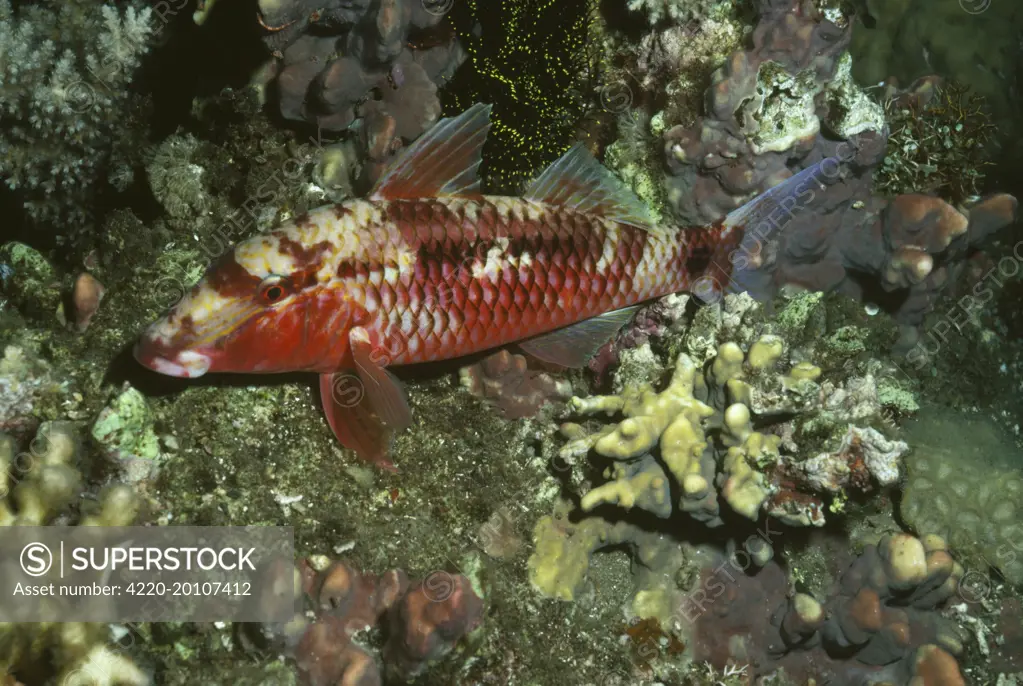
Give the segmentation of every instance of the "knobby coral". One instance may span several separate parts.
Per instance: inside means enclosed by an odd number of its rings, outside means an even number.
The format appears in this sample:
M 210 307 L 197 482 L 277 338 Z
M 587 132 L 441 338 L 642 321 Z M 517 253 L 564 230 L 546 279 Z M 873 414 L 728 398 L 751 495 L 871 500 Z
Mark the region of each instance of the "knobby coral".
M 0 629 L 0 671 L 26 684 L 42 683 L 48 678 L 56 676 L 56 683 L 69 684 L 91 683 L 100 686 L 147 686 L 151 679 L 130 658 L 110 646 L 111 630 L 105 625 L 82 623 L 24 623 L 4 623 Z M 26 451 L 20 453 L 18 441 L 0 432 L 0 503 L 0 526 L 41 526 L 54 524 L 75 504 L 82 491 L 82 475 L 75 465 L 80 441 L 69 422 L 50 422 L 42 425 Z M 77 522 L 81 526 L 128 526 L 134 522 L 140 512 L 141 500 L 131 488 L 118 484 L 109 486 L 100 493 L 92 512 L 82 513 Z M 17 564 L 12 557 L 0 565 Z M 39 658 L 43 655 L 51 656 L 47 661 Z
M 936 612 L 956 593 L 965 570 L 950 555 L 943 540 L 935 535 L 919 539 L 905 533 L 884 536 L 876 545 L 870 545 L 848 567 L 830 590 L 818 597 L 805 593 L 791 593 L 783 567 L 774 560 L 751 576 L 735 560 L 705 569 L 697 587 L 687 596 L 680 614 L 684 634 L 694 640 L 694 656 L 720 667 L 730 662 L 749 663 L 754 671 L 751 677 L 766 676 L 780 669 L 800 683 L 885 683 L 927 686 L 957 686 L 965 684 L 954 657 L 963 654 L 965 637 L 957 625 Z
M 765 334 L 744 351 L 735 343 L 721 343 L 715 356 L 702 370 L 688 353 L 679 353 L 670 383 L 659 393 L 647 383 L 628 384 L 620 395 L 571 399 L 571 407 L 578 415 L 621 414 L 627 418 L 592 432 L 573 422 L 562 425 L 561 433 L 570 439 L 560 450 L 560 456 L 569 461 L 593 451 L 613 462 L 604 474 L 610 480 L 584 494 L 579 504 L 585 512 L 604 504 L 615 504 L 627 509 L 638 507 L 666 519 L 678 509 L 711 526 L 722 525 L 721 499 L 736 513 L 756 521 L 762 511 L 790 526 L 823 525 L 825 504 L 817 493 L 870 489 L 872 480 L 891 486 L 899 477 L 899 460 L 907 445 L 886 440 L 879 432 L 846 424 L 840 439 L 818 455 L 795 459 L 783 449 L 783 441 L 817 432 L 814 424 L 841 425 L 832 412 L 839 410 L 847 421 L 861 421 L 880 408 L 875 404 L 866 414 L 847 399 L 863 381 L 850 380 L 844 389 L 818 382 L 822 370 L 808 362 L 799 362 L 786 372 L 775 371 L 785 351 L 782 338 Z M 753 421 L 795 414 L 803 416 L 777 434 L 754 429 Z M 672 494 L 677 490 L 680 496 L 675 504 Z
M 43 2 L 13 10 L 9 0 L 0 0 L 0 90 L 0 175 L 9 189 L 19 192 L 29 219 L 66 233 L 82 226 L 89 220 L 91 200 L 103 178 L 111 179 L 123 190 L 132 179 L 130 159 L 138 143 L 127 124 L 138 101 L 128 88 L 154 33 L 151 9 L 130 5 L 121 11 L 112 4 Z
M 805 198 L 769 219 L 783 229 L 759 253 L 760 278 L 749 286 L 768 295 L 787 283 L 822 292 L 833 290 L 883 306 L 904 328 L 904 347 L 915 342 L 916 328 L 983 238 L 1015 219 L 1017 200 L 1001 193 L 957 207 L 929 195 L 907 194 L 888 199 L 871 195 L 872 174 L 885 155 L 887 133 L 883 111 L 852 82 L 847 47 L 851 27 L 842 28 L 821 16 L 808 0 L 759 0 L 760 21 L 753 34 L 753 49 L 734 53 L 714 77 L 707 95 L 707 114 L 693 126 L 672 128 L 664 134 L 665 154 L 670 171 L 668 201 L 679 220 L 699 224 L 713 222 L 801 169 L 831 157 L 834 163 Z
M 820 294 L 799 296 L 774 319 L 757 320 L 762 311 L 748 296 L 727 296 L 724 302 L 675 319 L 668 327 L 676 330 L 652 351 L 649 341 L 626 351 L 624 364 L 614 374 L 618 394 L 570 399 L 569 411 L 581 419 L 561 425 L 560 434 L 569 440 L 549 447 L 558 464 L 567 463 L 562 480 L 579 494 L 558 502 L 553 515 L 541 518 L 534 530 L 535 551 L 529 561 L 531 583 L 545 595 L 573 601 L 586 593 L 595 552 L 611 548 L 627 549 L 632 559 L 634 588 L 627 605 L 627 615 L 667 623 L 681 602 L 679 582 L 693 562 L 678 539 L 666 532 L 690 530 L 695 520 L 715 529 L 714 537 L 746 536 L 757 522 L 769 531 L 778 526 L 821 527 L 829 509 L 838 512 L 846 498 L 896 484 L 907 444 L 888 439 L 874 427 L 886 425 L 877 375 L 885 373 L 877 361 L 865 361 L 858 371 L 832 337 L 818 334 L 806 322 L 817 317 Z M 776 553 L 769 537 L 749 536 L 743 549 L 757 565 L 763 565 Z M 669 379 L 662 385 L 662 353 L 675 360 Z M 651 364 L 630 366 L 630 353 L 642 351 Z M 827 373 L 809 361 L 817 350 L 828 360 Z M 771 330 L 791 335 L 793 346 Z
M 315 556 L 299 562 L 295 569 L 296 589 L 311 613 L 300 613 L 285 626 L 269 625 L 263 628 L 264 635 L 294 658 L 303 682 L 309 686 L 380 686 L 383 673 L 371 653 L 366 633 L 377 628 L 387 636 L 380 654 L 387 674 L 406 680 L 421 673 L 431 664 L 445 657 L 482 622 L 484 603 L 466 576 L 436 572 L 425 579 L 411 584 L 403 570 L 391 570 L 379 576 L 359 571 L 347 563 Z
M 386 0 L 372 3 L 335 0 L 326 3 L 303 0 L 261 0 L 258 11 L 266 45 L 273 51 L 273 59 L 262 72 L 263 85 L 272 85 L 281 115 L 290 120 L 307 122 L 325 131 L 344 131 L 357 120 L 362 120 L 359 137 L 368 160 L 362 176 L 372 182 L 397 150 L 419 136 L 437 120 L 442 110 L 436 89 L 447 81 L 465 58 L 465 53 L 444 21 L 448 5 L 442 0 Z

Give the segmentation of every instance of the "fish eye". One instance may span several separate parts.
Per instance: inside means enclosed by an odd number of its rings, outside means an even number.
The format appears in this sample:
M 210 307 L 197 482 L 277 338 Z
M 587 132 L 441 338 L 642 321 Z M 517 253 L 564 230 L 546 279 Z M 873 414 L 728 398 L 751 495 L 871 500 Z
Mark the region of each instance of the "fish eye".
M 265 304 L 272 304 L 277 302 L 284 298 L 287 294 L 282 278 L 278 276 L 269 276 L 260 285 L 260 295 Z

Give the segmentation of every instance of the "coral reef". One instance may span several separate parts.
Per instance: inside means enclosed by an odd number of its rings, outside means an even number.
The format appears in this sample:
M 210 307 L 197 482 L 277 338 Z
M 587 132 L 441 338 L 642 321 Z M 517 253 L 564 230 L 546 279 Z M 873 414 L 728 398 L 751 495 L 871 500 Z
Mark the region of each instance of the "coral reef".
M 76 523 L 81 526 L 126 526 L 135 522 L 142 505 L 141 500 L 131 488 L 121 484 L 111 485 L 100 492 L 90 511 L 84 505 L 79 512 L 77 501 L 82 491 L 82 475 L 75 463 L 79 457 L 79 440 L 69 422 L 50 422 L 42 425 L 27 450 L 19 453 L 17 441 L 9 435 L 0 434 L 0 520 L 0 526 L 34 526 Z M 53 677 L 60 684 L 95 684 L 99 686 L 147 686 L 152 680 L 130 658 L 111 644 L 113 636 L 109 626 L 81 623 L 6 623 L 0 630 L 0 671 L 21 683 L 32 685 Z M 69 519 L 68 512 L 72 509 L 80 513 L 74 520 Z M 14 560 L 5 560 L 3 564 L 14 564 Z
M 1 0 L 0 21 L 5 28 L 0 41 L 0 176 L 8 187 L 19 194 L 29 220 L 66 236 L 83 227 L 92 215 L 91 205 L 103 179 L 109 179 L 123 190 L 132 179 L 131 162 L 140 143 L 129 124 L 139 104 L 128 88 L 154 31 L 151 8 L 131 5 L 122 11 L 112 4 L 77 2 L 21 5 L 15 13 L 9 0 Z
M 963 654 L 966 637 L 957 625 L 936 612 L 955 594 L 964 570 L 949 554 L 942 539 L 934 535 L 920 539 L 902 533 L 884 536 L 876 545 L 870 545 L 849 566 L 831 590 L 817 598 L 805 593 L 790 593 L 784 569 L 774 560 L 752 575 L 734 559 L 704 570 L 698 586 L 690 593 L 680 613 L 695 656 L 720 668 L 730 663 L 750 664 L 753 679 L 780 671 L 801 683 L 966 684 L 954 658 Z
M 436 89 L 450 79 L 466 54 L 443 21 L 448 7 L 443 0 L 390 0 L 386 2 L 353 4 L 337 0 L 324 4 L 299 0 L 262 0 L 259 4 L 259 20 L 265 31 L 264 42 L 273 52 L 273 59 L 264 69 L 260 78 L 273 89 L 281 115 L 288 120 L 308 122 L 325 131 L 342 131 L 361 119 L 360 141 L 367 159 L 362 176 L 372 183 L 399 148 L 415 139 L 438 119 L 442 110 Z
M 880 430 L 889 424 L 879 388 L 895 388 L 876 381 L 888 374 L 878 361 L 863 359 L 865 339 L 851 321 L 837 327 L 837 311 L 827 312 L 822 294 L 800 294 L 769 318 L 749 296 L 728 296 L 720 303 L 689 312 L 683 306 L 669 321 L 643 317 L 619 336 L 623 358 L 614 375 L 619 394 L 571 399 L 570 412 L 584 417 L 623 416 L 615 419 L 562 424 L 560 433 L 569 440 L 549 447 L 560 476 L 569 493 L 534 528 L 535 550 L 528 563 L 532 585 L 545 595 L 566 600 L 585 599 L 601 566 L 594 562 L 594 552 L 623 548 L 632 562 L 632 590 L 625 605 L 626 616 L 656 620 L 666 627 L 679 603 L 680 584 L 704 558 L 666 532 L 692 530 L 692 519 L 704 523 L 723 542 L 750 534 L 741 545 L 742 554 L 761 567 L 777 553 L 772 538 L 778 526 L 819 527 L 850 500 L 863 501 L 862 494 L 897 485 L 907 444 L 886 438 Z M 664 359 L 675 360 L 669 380 L 661 385 Z M 650 306 L 653 313 L 672 311 L 664 301 Z M 818 355 L 827 361 L 825 371 L 809 362 Z M 646 366 L 631 363 L 634 352 L 649 360 Z M 836 329 L 830 335 L 821 322 L 829 320 Z M 912 393 L 902 388 L 901 401 L 912 400 Z M 645 339 L 640 347 L 629 347 L 632 338 Z M 754 521 L 768 533 L 753 534 Z M 671 335 L 649 335 L 659 329 Z
M 312 620 L 302 612 L 288 625 L 264 627 L 265 636 L 282 645 L 296 662 L 302 682 L 310 686 L 331 686 L 335 684 L 369 686 L 382 684 L 382 672 L 366 646 L 364 632 L 375 628 L 384 631 L 386 636 L 381 653 L 386 673 L 406 680 L 421 673 L 431 664 L 442 659 L 477 628 L 483 619 L 483 602 L 467 577 L 439 572 L 411 585 L 404 572 L 393 569 L 380 576 L 360 572 L 345 562 L 316 557 L 300 561 L 296 568 L 296 582 L 312 613 Z
M 652 0 L 616 3 L 458 0 L 443 20 L 421 14 L 449 4 L 398 0 L 262 0 L 258 16 L 274 56 L 268 94 L 286 117 L 345 137 L 325 148 L 261 117 L 255 94 L 208 82 L 176 104 L 192 116 L 159 114 L 164 139 L 141 144 L 133 121 L 88 141 L 89 189 L 75 203 L 109 213 L 92 252 L 63 251 L 60 262 L 19 243 L 0 246 L 0 432 L 0 461 L 18 481 L 0 501 L 0 518 L 9 523 L 127 523 L 146 494 L 160 497 L 160 525 L 291 525 L 300 551 L 331 550 L 299 564 L 296 584 L 304 609 L 289 625 L 261 627 L 275 650 L 257 651 L 249 627 L 187 624 L 132 625 L 136 646 L 118 651 L 123 626 L 10 624 L 0 631 L 0 682 L 240 686 L 309 683 L 638 684 L 744 685 L 777 669 L 834 683 L 962 683 L 959 670 L 975 683 L 996 683 L 993 670 L 1018 671 L 1019 609 L 998 605 L 998 592 L 944 611 L 978 637 L 970 646 L 933 610 L 962 573 L 923 531 L 934 520 L 955 554 L 1013 578 L 1008 551 L 967 546 L 940 498 L 960 480 L 985 498 L 980 505 L 948 496 L 949 506 L 1013 535 L 1007 519 L 1018 503 L 990 484 L 1013 474 L 1009 465 L 975 467 L 977 455 L 955 448 L 958 463 L 917 436 L 900 436 L 918 451 L 902 469 L 906 445 L 891 438 L 891 424 L 917 412 L 921 395 L 953 402 L 963 374 L 941 371 L 942 393 L 874 358 L 896 337 L 894 324 L 839 296 L 780 290 L 769 311 L 743 295 L 702 307 L 681 294 L 648 305 L 595 360 L 596 383 L 582 371 L 563 377 L 530 368 L 506 351 L 462 371 L 462 387 L 441 374 L 408 375 L 414 425 L 393 444 L 402 474 L 373 474 L 336 447 L 303 378 L 189 384 L 155 377 L 124 363 L 125 344 L 231 243 L 321 203 L 353 195 L 352 175 L 369 180 L 390 153 L 445 106 L 457 111 L 476 100 L 495 101 L 495 133 L 484 154 L 489 189 L 509 192 L 581 136 L 671 222 L 683 174 L 662 185 L 662 133 L 674 126 L 694 127 L 711 69 L 744 40 L 747 3 Z M 737 153 L 710 171 L 694 164 L 692 178 L 762 173 L 739 192 L 711 195 L 718 216 L 776 180 L 837 150 L 838 136 L 861 145 L 863 174 L 829 184 L 823 210 L 810 212 L 825 236 L 857 210 L 876 240 L 838 232 L 835 262 L 889 240 L 883 270 L 871 252 L 862 263 L 895 286 L 920 273 L 925 249 L 940 272 L 942 238 L 956 234 L 960 216 L 931 198 L 888 203 L 863 195 L 886 140 L 872 132 L 848 133 L 878 115 L 848 79 L 841 21 L 832 28 L 776 0 L 753 49 L 766 57 L 727 101 L 750 115 Z M 97 0 L 73 0 L 52 14 L 53 62 L 16 65 L 25 73 L 53 74 L 66 46 L 86 84 L 96 84 L 81 62 L 109 32 Z M 714 572 L 725 589 L 693 624 L 678 623 L 696 578 L 709 596 Z M 441 93 L 431 70 L 457 61 L 455 31 L 471 62 Z M 891 508 L 922 538 L 924 576 L 915 539 L 897 536 L 876 545 L 876 532 L 892 530 Z M 550 420 L 572 388 L 578 411 L 567 442 Z M 135 193 L 88 201 L 102 184 L 128 184 L 133 171 L 145 170 Z M 126 73 L 99 112 L 134 107 Z M 17 28 L 51 4 L 32 0 L 1 17 Z M 42 423 L 35 466 L 24 471 L 13 444 L 26 448 Z M 235 8 L 220 3 L 201 33 L 244 32 L 217 22 Z M 58 17 L 75 12 L 94 32 L 78 37 Z M 72 419 L 84 440 L 70 459 L 68 426 L 54 419 Z M 983 205 L 970 210 L 968 232 L 986 233 Z M 959 470 L 937 483 L 916 461 Z M 832 265 L 810 261 L 787 269 L 825 275 Z M 907 493 L 866 498 L 904 477 Z M 80 152 L 82 140 L 37 139 Z M 108 477 L 140 481 L 95 490 Z M 1002 385 L 1012 386 L 1019 370 L 1010 362 Z M 196 6 L 197 21 L 206 19 L 213 0 Z M 875 302 L 875 278 L 861 296 Z M 802 545 L 828 539 L 825 551 Z
M 908 194 L 886 199 L 871 195 L 872 173 L 885 155 L 887 134 L 883 110 L 852 83 L 848 52 L 850 27 L 842 28 L 823 18 L 807 0 L 759 2 L 760 21 L 753 35 L 753 50 L 736 52 L 716 75 L 707 94 L 707 115 L 691 127 L 678 126 L 664 133 L 665 155 L 670 169 L 668 203 L 680 221 L 693 224 L 713 222 L 800 169 L 830 157 L 836 164 L 800 202 L 769 221 L 785 228 L 757 257 L 761 269 L 746 287 L 768 295 L 786 283 L 824 292 L 832 290 L 882 306 L 904 327 L 904 348 L 916 342 L 916 327 L 949 284 L 954 283 L 967 258 L 982 239 L 1014 220 L 1017 202 L 1010 195 L 996 195 L 955 208 L 936 197 Z

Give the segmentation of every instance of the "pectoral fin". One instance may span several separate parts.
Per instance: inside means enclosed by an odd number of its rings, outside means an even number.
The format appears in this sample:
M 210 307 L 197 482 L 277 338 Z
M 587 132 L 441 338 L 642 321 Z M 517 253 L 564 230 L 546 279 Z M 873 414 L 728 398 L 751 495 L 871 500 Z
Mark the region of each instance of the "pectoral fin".
M 543 361 L 571 368 L 584 368 L 597 350 L 615 335 L 621 327 L 631 319 L 640 306 L 633 306 L 610 312 L 521 342 L 518 346 L 531 355 Z
M 361 327 L 354 327 L 349 334 L 349 341 L 359 378 L 364 385 L 366 397 L 370 406 L 380 419 L 390 428 L 396 431 L 402 430 L 411 425 L 411 412 L 408 404 L 407 395 L 400 381 L 384 367 L 390 361 L 387 352 L 372 347 L 367 331 Z
M 379 467 L 396 472 L 396 468 L 388 457 L 391 438 L 391 431 L 375 414 L 366 400 L 362 382 L 356 374 L 349 372 L 340 372 L 333 374 L 321 374 L 319 380 L 321 400 L 328 423 L 339 442 L 347 448 L 355 451 L 363 459 Z
M 344 446 L 354 450 L 364 459 L 380 467 L 397 472 L 388 455 L 393 432 L 407 428 L 411 423 L 411 414 L 405 392 L 401 384 L 385 367 L 389 360 L 385 352 L 372 347 L 367 330 L 356 326 L 349 332 L 349 342 L 355 364 L 355 370 L 320 375 L 321 399 L 328 422 L 335 435 Z

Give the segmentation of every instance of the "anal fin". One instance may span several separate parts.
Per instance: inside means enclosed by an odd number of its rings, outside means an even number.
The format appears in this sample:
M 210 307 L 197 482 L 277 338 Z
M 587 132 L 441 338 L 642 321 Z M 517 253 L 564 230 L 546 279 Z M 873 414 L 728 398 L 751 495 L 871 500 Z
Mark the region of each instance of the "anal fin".
M 518 343 L 521 349 L 540 360 L 570 368 L 581 368 L 586 366 L 595 353 L 627 323 L 641 306 L 637 305 L 609 312 L 577 323 Z

